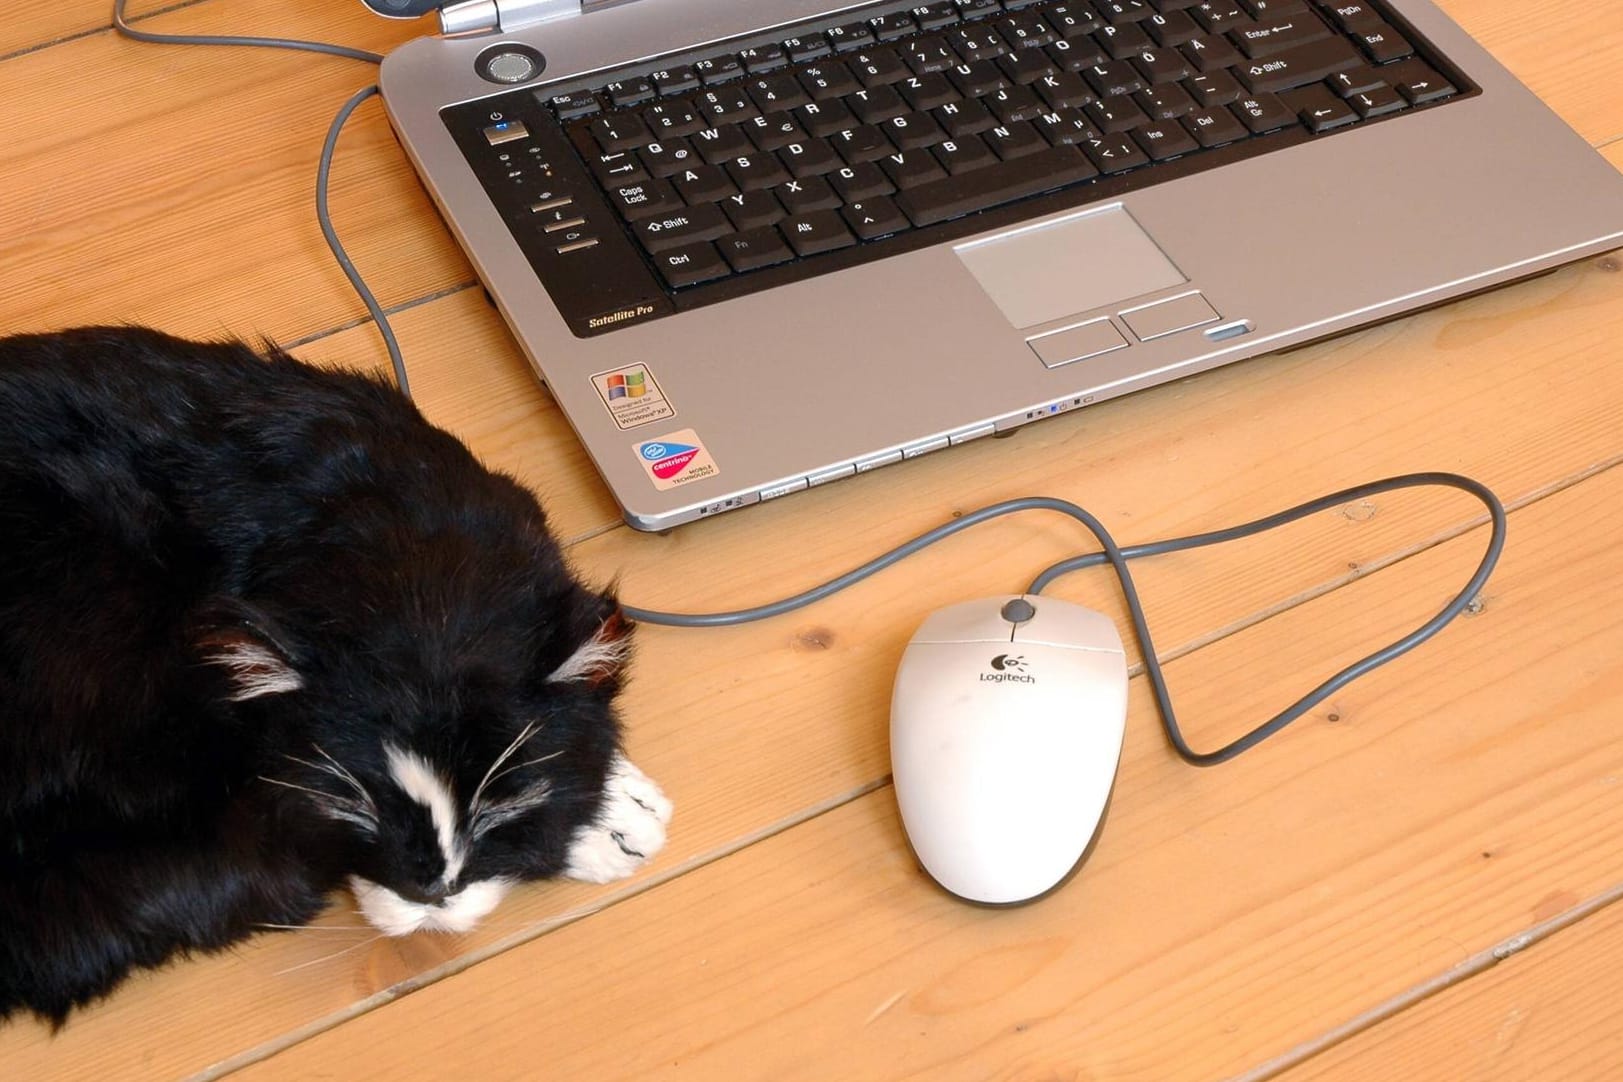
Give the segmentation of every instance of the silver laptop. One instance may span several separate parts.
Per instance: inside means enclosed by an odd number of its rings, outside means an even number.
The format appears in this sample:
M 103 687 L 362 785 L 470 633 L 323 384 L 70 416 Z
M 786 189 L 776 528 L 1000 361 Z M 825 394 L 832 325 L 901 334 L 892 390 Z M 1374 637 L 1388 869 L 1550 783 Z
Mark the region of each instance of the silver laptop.
M 545 381 L 634 527 L 661 529 L 892 465 L 1213 367 L 1340 333 L 1514 280 L 1623 244 L 1623 177 L 1427 0 L 974 0 L 913 4 L 778 0 L 477 0 L 441 10 L 442 33 L 408 42 L 382 64 L 383 98 L 402 143 L 540 378 Z M 415 0 L 367 0 L 381 12 L 403 14 Z

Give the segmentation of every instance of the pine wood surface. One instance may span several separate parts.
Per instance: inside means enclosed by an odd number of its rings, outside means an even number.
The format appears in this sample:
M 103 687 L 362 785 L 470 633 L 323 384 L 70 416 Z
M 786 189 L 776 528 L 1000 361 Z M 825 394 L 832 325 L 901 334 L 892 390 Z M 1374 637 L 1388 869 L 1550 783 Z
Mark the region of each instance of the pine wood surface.
M 912 626 L 937 604 L 1018 589 L 1037 568 L 1088 545 L 1069 522 L 1033 517 L 984 527 L 832 601 L 764 626 L 704 633 L 645 628 L 626 708 L 632 754 L 678 802 L 670 847 L 641 877 L 602 889 L 555 883 L 521 890 L 475 934 L 373 942 L 343 898 L 318 926 L 142 977 L 54 1038 L 30 1022 L 0 1030 L 0 1077 L 169 1078 L 251 1064 L 255 1078 L 334 1076 L 643 1077 L 687 1066 L 687 1077 L 1210 1077 L 1266 1069 L 1521 930 L 1582 906 L 1618 884 L 1617 746 L 1605 723 L 1623 702 L 1607 600 L 1623 577 L 1606 543 L 1616 533 L 1623 305 L 1618 255 L 1288 356 L 1261 359 L 748 512 L 652 537 L 630 531 L 478 290 L 371 102 L 340 142 L 332 205 L 340 233 L 396 318 L 422 407 L 486 459 L 538 488 L 578 567 L 639 605 L 718 608 L 773 596 L 851 565 L 880 547 L 986 501 L 1039 491 L 1082 500 L 1128 541 L 1212 528 L 1376 475 L 1453 468 L 1484 479 L 1514 506 L 1512 547 L 1479 615 L 1320 709 L 1265 749 L 1212 772 L 1182 767 L 1163 746 L 1141 679 L 1135 680 L 1127 755 L 1106 838 L 1082 877 L 1043 905 L 1009 914 L 969 910 L 934 893 L 907 860 L 888 786 L 884 732 L 890 675 Z M 322 244 L 310 206 L 316 153 L 333 111 L 371 72 L 358 62 L 265 51 L 173 49 L 114 38 L 103 4 L 67 3 L 0 36 L 0 93 L 31 108 L 1 110 L 0 329 L 39 329 L 93 320 L 150 322 L 182 334 L 267 333 L 321 362 L 382 366 L 382 346 Z M 1245 544 L 1158 560 L 1138 572 L 1161 655 L 1196 746 L 1224 741 L 1328 672 L 1435 611 L 1481 551 L 1480 513 L 1468 499 L 1434 494 L 1386 496 Z M 1623 9 L 1570 2 L 1545 5 L 1546 30 L 1515 32 L 1508 0 L 1455 0 L 1444 6 L 1622 168 L 1623 102 L 1613 86 L 1623 46 Z M 270 5 L 204 0 L 176 9 L 131 5 L 152 30 L 297 35 L 383 51 L 420 28 L 373 19 L 354 3 Z M 1111 579 L 1095 571 L 1063 581 L 1054 592 L 1123 617 Z M 1573 1028 L 1560 1049 L 1577 1063 L 1606 1050 Z

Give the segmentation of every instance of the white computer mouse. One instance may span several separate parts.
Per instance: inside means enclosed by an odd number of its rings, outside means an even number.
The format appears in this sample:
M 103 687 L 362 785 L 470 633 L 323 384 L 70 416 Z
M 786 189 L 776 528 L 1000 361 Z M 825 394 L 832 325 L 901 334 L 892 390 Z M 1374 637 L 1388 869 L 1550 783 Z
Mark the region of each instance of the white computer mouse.
M 929 615 L 905 648 L 895 683 L 891 716 L 891 754 L 895 790 L 906 834 L 925 871 L 948 892 L 972 902 L 999 905 L 1032 901 L 1065 881 L 1091 850 L 1110 799 L 1123 744 L 1128 682 L 1123 645 L 1111 619 L 1077 604 L 1040 596 L 1004 596 L 952 605 Z

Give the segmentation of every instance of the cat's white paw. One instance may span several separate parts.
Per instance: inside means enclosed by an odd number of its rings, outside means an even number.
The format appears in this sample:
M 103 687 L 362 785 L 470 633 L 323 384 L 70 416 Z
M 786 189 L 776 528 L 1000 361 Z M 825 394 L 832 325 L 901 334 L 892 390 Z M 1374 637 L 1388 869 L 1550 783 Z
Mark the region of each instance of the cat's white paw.
M 657 785 L 624 757 L 617 755 L 611 766 L 605 789 L 604 802 L 595 822 L 579 829 L 572 840 L 564 874 L 570 878 L 595 883 L 603 883 L 629 876 L 663 847 L 673 806 Z

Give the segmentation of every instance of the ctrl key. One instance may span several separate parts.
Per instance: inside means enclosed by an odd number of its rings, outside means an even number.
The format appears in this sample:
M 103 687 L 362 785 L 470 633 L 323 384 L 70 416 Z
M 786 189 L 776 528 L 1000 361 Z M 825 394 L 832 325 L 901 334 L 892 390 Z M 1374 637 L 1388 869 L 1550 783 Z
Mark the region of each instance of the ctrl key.
M 700 242 L 669 249 L 653 256 L 653 262 L 664 280 L 673 288 L 681 288 L 720 278 L 730 273 L 729 267 L 712 243 Z

